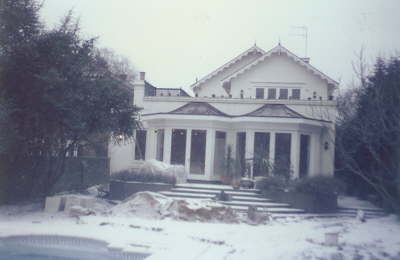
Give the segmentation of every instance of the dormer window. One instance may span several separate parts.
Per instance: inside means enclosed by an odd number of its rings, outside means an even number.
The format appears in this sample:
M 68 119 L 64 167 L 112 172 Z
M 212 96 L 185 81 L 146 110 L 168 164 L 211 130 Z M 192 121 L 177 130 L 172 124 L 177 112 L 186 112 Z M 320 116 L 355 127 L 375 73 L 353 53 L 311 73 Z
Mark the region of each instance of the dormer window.
M 292 93 L 291 97 L 292 99 L 299 100 L 300 98 L 300 89 L 292 89 Z
M 256 88 L 256 99 L 264 99 L 264 88 Z
M 288 89 L 280 89 L 279 94 L 279 99 L 288 99 Z
M 276 88 L 269 88 L 268 91 L 268 99 L 276 99 Z

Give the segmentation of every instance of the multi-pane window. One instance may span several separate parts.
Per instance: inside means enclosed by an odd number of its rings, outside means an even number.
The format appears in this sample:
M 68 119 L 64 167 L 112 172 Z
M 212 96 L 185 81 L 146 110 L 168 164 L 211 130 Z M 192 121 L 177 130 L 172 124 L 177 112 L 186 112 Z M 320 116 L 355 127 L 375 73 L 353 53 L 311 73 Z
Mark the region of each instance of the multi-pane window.
M 299 158 L 300 156 L 299 163 L 299 175 L 301 178 L 307 176 L 309 171 L 310 157 L 310 135 L 304 135 L 302 134 L 300 138 L 300 151 Z
M 292 99 L 299 100 L 300 98 L 300 89 L 292 89 L 292 93 L 291 97 Z
M 135 151 L 135 160 L 145 160 L 146 146 L 146 130 L 136 130 L 136 134 Z
M 276 99 L 276 88 L 269 88 L 268 91 L 268 99 Z
M 291 154 L 291 134 L 289 133 L 276 133 L 275 142 L 275 147 L 274 168 L 274 174 L 279 174 L 283 176 L 290 176 L 291 166 L 290 156 Z
M 264 88 L 256 88 L 256 99 L 264 99 Z
M 279 94 L 279 99 L 288 99 L 288 89 L 280 89 Z

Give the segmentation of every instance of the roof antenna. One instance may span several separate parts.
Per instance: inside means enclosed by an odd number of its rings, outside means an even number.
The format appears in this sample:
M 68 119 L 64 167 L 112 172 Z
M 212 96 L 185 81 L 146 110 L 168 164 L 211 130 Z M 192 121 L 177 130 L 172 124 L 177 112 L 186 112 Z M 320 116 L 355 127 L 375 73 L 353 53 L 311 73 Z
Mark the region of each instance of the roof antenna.
M 309 57 L 307 56 L 308 48 L 308 27 L 306 26 L 291 26 L 295 29 L 300 30 L 303 32 L 296 34 L 291 34 L 295 36 L 303 37 L 305 41 L 305 57 Z

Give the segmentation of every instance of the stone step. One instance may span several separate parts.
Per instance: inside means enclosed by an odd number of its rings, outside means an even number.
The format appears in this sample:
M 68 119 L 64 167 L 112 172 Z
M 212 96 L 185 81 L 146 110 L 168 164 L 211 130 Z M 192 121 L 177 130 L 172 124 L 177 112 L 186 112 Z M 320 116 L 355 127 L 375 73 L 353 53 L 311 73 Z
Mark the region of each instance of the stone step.
M 173 197 L 189 198 L 208 199 L 213 199 L 215 196 L 215 194 L 210 194 L 194 193 L 178 192 L 170 191 L 161 192 L 162 195 Z M 233 196 L 232 197 L 232 201 L 249 202 L 271 202 L 271 200 L 266 198 L 259 197 L 243 196 L 235 195 Z
M 177 187 L 179 188 L 175 188 L 171 189 L 171 191 L 176 192 L 188 193 L 197 194 L 210 194 L 215 195 L 220 193 L 220 190 L 204 189 L 197 189 L 183 188 Z M 224 191 L 224 192 L 233 196 L 237 196 L 256 197 L 261 198 L 263 197 L 259 194 L 255 192 L 242 192 L 238 190 L 233 190 L 229 191 Z
M 305 213 L 305 211 L 301 209 L 289 208 L 283 207 L 285 208 L 280 208 L 258 207 L 257 210 L 260 211 L 268 211 L 266 212 L 273 214 L 271 215 L 278 214 L 283 214 L 292 213 L 300 214 Z M 248 210 L 248 206 L 240 206 L 232 205 L 234 206 L 229 206 L 233 209 L 240 212 L 247 212 Z M 225 202 L 221 203 L 224 204 L 225 204 Z
M 366 213 L 371 213 L 382 214 L 386 214 L 384 210 L 383 209 L 373 208 L 353 208 L 343 207 L 339 207 L 338 210 L 343 211 L 353 212 L 357 212 L 358 210 L 362 210 Z
M 246 207 L 251 206 L 255 206 L 259 208 L 290 208 L 290 205 L 288 204 L 282 203 L 268 202 L 264 203 L 260 202 L 240 202 L 232 200 L 233 201 L 224 201 L 220 203 L 231 206 L 242 206 Z
M 257 193 L 260 191 L 257 189 L 246 189 L 242 188 L 238 189 L 233 189 L 233 187 L 228 185 L 212 184 L 206 184 L 190 183 L 187 183 L 183 184 L 177 184 L 176 186 L 177 188 L 194 189 L 207 190 L 211 190 L 222 191 L 220 190 L 229 191 L 247 192 L 252 193 Z

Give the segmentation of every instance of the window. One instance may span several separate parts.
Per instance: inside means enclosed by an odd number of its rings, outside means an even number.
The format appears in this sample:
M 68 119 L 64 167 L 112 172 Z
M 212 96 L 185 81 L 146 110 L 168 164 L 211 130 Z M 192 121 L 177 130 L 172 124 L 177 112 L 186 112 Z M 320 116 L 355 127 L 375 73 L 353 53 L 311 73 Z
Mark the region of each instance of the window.
M 268 91 L 268 99 L 276 99 L 276 88 L 269 88 Z
M 135 160 L 145 160 L 146 144 L 146 130 L 136 130 L 136 134 L 135 153 Z
M 270 166 L 269 161 L 270 138 L 270 134 L 265 132 L 255 132 L 254 139 L 254 150 L 253 171 L 253 176 L 268 176 Z
M 256 99 L 264 99 L 264 88 L 256 88 Z
M 171 164 L 174 165 L 185 165 L 186 144 L 186 129 L 173 129 L 172 131 L 171 144 Z
M 302 178 L 307 176 L 309 171 L 310 157 L 310 136 L 308 135 L 304 135 L 302 134 L 300 138 L 300 151 L 299 170 L 299 176 Z
M 288 99 L 288 89 L 280 89 L 279 94 L 279 99 Z
M 292 89 L 292 93 L 291 97 L 292 99 L 299 100 L 300 98 L 300 89 Z
M 274 174 L 278 174 L 284 176 L 290 176 L 291 166 L 290 156 L 291 154 L 291 134 L 287 133 L 276 133 L 275 142 L 275 149 Z

